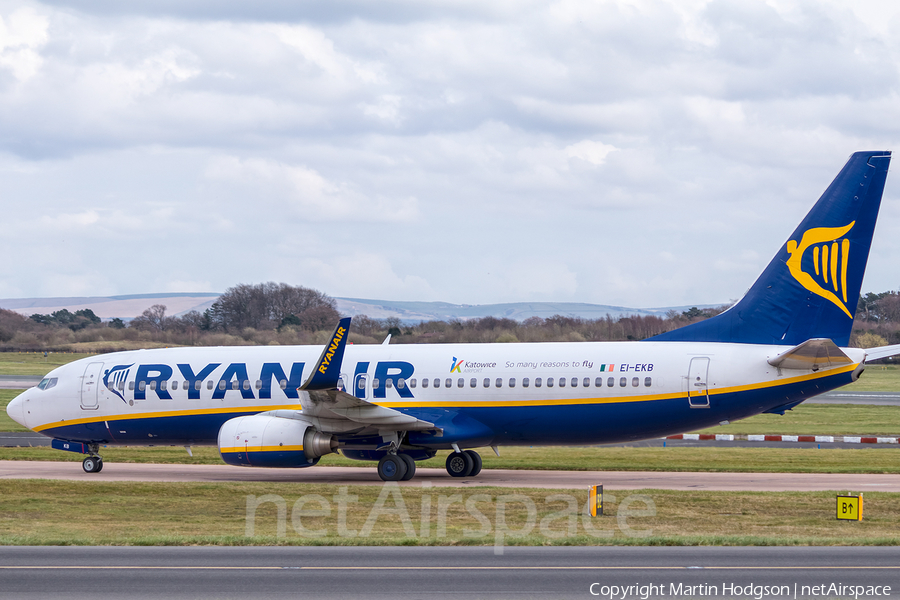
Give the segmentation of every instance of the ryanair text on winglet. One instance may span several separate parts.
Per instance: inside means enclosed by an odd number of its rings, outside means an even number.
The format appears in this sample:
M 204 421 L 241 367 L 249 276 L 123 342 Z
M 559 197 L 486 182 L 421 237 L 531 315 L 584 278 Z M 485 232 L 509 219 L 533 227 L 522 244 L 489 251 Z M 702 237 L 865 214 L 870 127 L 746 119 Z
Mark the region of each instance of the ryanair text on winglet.
M 333 339 L 318 368 L 319 373 L 325 374 L 332 358 L 347 330 L 343 327 L 339 327 L 336 331 Z

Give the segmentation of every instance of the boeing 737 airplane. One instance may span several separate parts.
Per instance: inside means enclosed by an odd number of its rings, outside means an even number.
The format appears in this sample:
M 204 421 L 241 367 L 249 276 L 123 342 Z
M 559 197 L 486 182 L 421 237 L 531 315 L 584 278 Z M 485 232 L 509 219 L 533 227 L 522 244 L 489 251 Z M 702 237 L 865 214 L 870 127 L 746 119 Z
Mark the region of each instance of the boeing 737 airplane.
M 847 347 L 890 160 L 890 152 L 860 152 L 854 154 L 747 293 L 736 305 L 718 316 L 643 341 L 517 344 L 347 345 L 350 318 L 341 319 L 326 347 L 192 347 L 119 352 L 83 359 L 53 370 L 36 386 L 11 401 L 6 409 L 12 420 L 52 438 L 53 448 L 84 453 L 83 470 L 96 473 L 102 469 L 101 445 L 217 445 L 224 461 L 230 465 L 265 467 L 309 467 L 336 450 L 352 459 L 376 461 L 382 480 L 408 480 L 414 475 L 417 461 L 433 457 L 438 450 L 450 449 L 446 470 L 455 478 L 478 475 L 482 458 L 472 449 L 505 445 L 575 445 L 612 443 L 654 438 L 726 423 L 761 413 L 783 413 L 811 397 L 857 380 L 869 360 L 900 354 L 900 345 L 868 350 Z

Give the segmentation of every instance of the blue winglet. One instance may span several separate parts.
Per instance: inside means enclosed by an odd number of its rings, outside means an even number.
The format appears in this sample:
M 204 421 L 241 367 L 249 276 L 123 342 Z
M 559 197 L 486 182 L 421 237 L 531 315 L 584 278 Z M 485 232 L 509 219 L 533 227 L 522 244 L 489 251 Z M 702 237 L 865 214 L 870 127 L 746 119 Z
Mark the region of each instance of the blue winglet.
M 347 317 L 340 320 L 328 343 L 321 354 L 311 375 L 299 389 L 304 390 L 329 390 L 337 388 L 345 348 L 348 336 L 351 318 Z

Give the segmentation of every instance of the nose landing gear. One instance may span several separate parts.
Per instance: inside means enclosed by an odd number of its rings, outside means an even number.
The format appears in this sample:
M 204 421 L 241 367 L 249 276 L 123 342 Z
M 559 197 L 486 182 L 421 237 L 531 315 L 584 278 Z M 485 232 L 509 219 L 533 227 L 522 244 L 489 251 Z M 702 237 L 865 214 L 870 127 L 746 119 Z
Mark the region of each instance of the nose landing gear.
M 103 467 L 103 459 L 99 456 L 89 456 L 83 460 L 83 470 L 88 473 L 97 473 L 101 471 Z
M 99 450 L 99 444 L 91 444 L 87 446 L 90 455 L 83 460 L 83 470 L 88 473 L 97 473 L 101 471 L 103 467 L 103 460 L 97 453 Z

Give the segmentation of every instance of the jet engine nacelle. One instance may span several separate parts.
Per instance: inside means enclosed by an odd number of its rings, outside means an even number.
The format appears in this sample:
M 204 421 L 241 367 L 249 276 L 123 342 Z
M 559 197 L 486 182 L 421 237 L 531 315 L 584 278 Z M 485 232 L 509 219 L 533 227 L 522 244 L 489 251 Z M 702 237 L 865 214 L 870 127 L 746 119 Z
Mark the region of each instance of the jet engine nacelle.
M 271 467 L 306 467 L 316 465 L 321 456 L 334 452 L 339 444 L 333 435 L 320 433 L 308 421 L 264 415 L 253 415 L 230 419 L 223 424 L 218 434 L 218 445 L 221 457 L 228 464 L 238 466 Z

